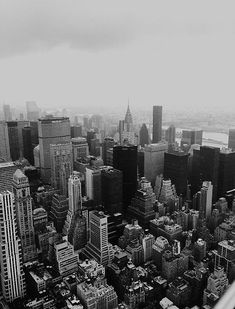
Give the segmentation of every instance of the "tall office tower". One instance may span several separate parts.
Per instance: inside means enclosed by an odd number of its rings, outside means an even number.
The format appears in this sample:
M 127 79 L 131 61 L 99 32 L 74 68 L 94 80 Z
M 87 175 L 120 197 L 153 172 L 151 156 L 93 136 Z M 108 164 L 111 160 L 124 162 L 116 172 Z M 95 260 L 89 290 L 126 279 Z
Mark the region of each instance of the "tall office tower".
M 15 198 L 15 205 L 17 221 L 19 236 L 21 240 L 23 257 L 23 262 L 27 262 L 35 258 L 35 252 L 36 254 L 34 231 L 33 223 L 32 206 L 32 199 L 30 195 L 30 189 L 28 179 L 21 170 L 17 169 L 13 176 L 13 191 Z
M 29 126 L 29 121 L 17 121 L 18 138 L 19 143 L 20 157 L 23 157 L 23 134 L 22 132 L 23 128 Z
M 202 145 L 202 139 L 203 131 L 201 130 L 182 130 L 182 133 L 181 146 L 186 145 L 189 147 L 194 144 L 197 144 Z
M 1 281 L 1 285 L 3 296 L 7 302 L 12 302 L 17 299 L 25 297 L 26 288 L 23 267 L 21 245 L 20 239 L 17 232 L 16 213 L 14 199 L 14 195 L 9 191 L 4 191 L 0 193 L 0 223 L 1 227 L 0 232 L 0 251 Z
M 57 194 L 54 194 L 52 199 L 52 203 L 51 208 L 49 215 L 50 220 L 54 222 L 55 227 L 58 233 L 61 233 L 65 222 L 68 210 L 68 198 L 65 197 L 65 196 Z
M 94 130 L 92 129 L 88 131 L 87 132 L 87 141 L 89 148 L 89 153 L 91 150 L 91 140 L 95 139 L 96 134 Z
M 175 143 L 175 140 L 176 130 L 174 125 L 170 125 L 166 130 L 165 136 L 165 140 L 169 143 L 167 144 L 171 144 Z
M 228 148 L 233 149 L 231 150 L 235 151 L 235 129 L 230 129 L 229 131 L 228 144 Z
M 37 121 L 39 118 L 39 109 L 35 101 L 27 101 L 26 104 L 27 120 L 32 121 Z
M 31 133 L 31 135 L 33 147 L 35 147 L 39 144 L 38 131 L 38 121 L 30 121 Z
M 113 251 L 112 247 L 113 246 L 108 243 L 108 224 L 107 217 L 103 212 L 99 212 L 95 210 L 90 212 L 89 217 L 89 219 L 90 239 L 83 252 L 85 256 L 89 258 L 93 258 L 103 265 L 106 265 L 112 260 L 113 256 Z
M 185 152 L 174 152 L 170 153 L 165 153 L 164 172 L 164 178 L 167 179 L 171 179 L 172 183 L 175 185 L 176 189 L 177 195 L 180 195 L 185 196 L 187 191 L 188 166 L 188 156 L 190 155 L 183 153 Z
M 166 151 L 167 153 L 168 147 L 168 143 L 164 142 L 160 142 L 155 144 L 146 145 L 144 149 L 144 175 L 151 183 L 153 186 L 155 183 L 157 175 L 158 176 L 164 172 L 164 155 Z
M 121 146 L 114 146 L 113 151 L 113 167 L 123 172 L 123 205 L 125 209 L 126 207 L 130 205 L 132 197 L 135 195 L 137 187 L 137 146 L 129 145 L 125 145 Z
M 205 181 L 211 181 L 213 186 L 213 202 L 216 202 L 217 198 L 218 182 L 219 167 L 219 163 L 220 149 L 215 147 L 204 146 L 200 146 L 200 179 L 202 184 L 204 180 Z
M 10 161 L 10 148 L 9 141 L 8 130 L 7 123 L 3 121 L 0 121 L 0 161 Z
M 22 129 L 23 141 L 23 156 L 28 160 L 30 164 L 34 165 L 34 160 L 33 147 L 34 149 L 32 142 L 31 127 L 27 126 L 29 127 L 25 127 Z
M 144 150 L 145 149 L 141 148 L 139 150 L 138 148 L 137 156 L 137 160 L 138 176 L 140 177 L 144 177 Z
M 152 143 L 157 143 L 161 141 L 162 137 L 162 106 L 153 106 L 153 128 Z
M 152 188 L 151 183 L 146 180 L 144 177 L 140 179 L 139 183 L 139 187 L 135 195 L 132 199 L 131 204 L 132 205 L 128 207 L 128 213 L 131 219 L 132 218 L 136 218 L 144 228 L 148 228 L 149 226 L 149 221 L 155 218 L 155 213 L 154 208 L 153 208 L 156 201 L 156 196 Z
M 102 129 L 103 122 L 103 118 L 102 116 L 98 114 L 95 114 L 91 116 L 91 119 L 92 127 L 96 129 L 97 131 Z
M 170 245 L 168 241 L 165 237 L 161 236 L 160 236 L 156 238 L 155 242 L 152 246 L 152 257 L 155 263 L 159 270 L 162 270 L 162 258 L 163 254 L 167 249 L 169 250 L 171 249 Z
M 90 154 L 93 156 L 97 157 L 101 156 L 101 145 L 99 139 L 95 138 L 96 139 L 92 139 L 91 141 Z
M 115 143 L 114 139 L 111 137 L 106 137 L 103 142 L 102 149 L 102 157 L 104 164 L 104 165 L 108 165 L 107 162 L 107 151 L 112 148 L 114 147 Z
M 70 142 L 71 137 L 70 136 L 70 123 L 69 118 L 61 117 L 47 117 L 39 119 L 38 129 L 39 139 L 40 163 L 40 169 L 42 180 L 45 182 L 50 182 L 51 174 L 51 163 L 49 159 L 50 155 L 50 144 L 59 144 L 66 143 Z
M 220 149 L 219 160 L 219 165 L 218 182 L 218 186 L 217 197 L 220 198 L 220 197 L 225 196 L 226 192 L 235 188 L 235 153 L 230 150 L 226 149 L 222 149 L 221 151 Z
M 96 206 L 101 204 L 101 171 L 99 168 L 93 167 L 87 167 L 86 170 L 85 175 L 86 195 L 88 198 L 94 201 L 94 205 L 96 205 Z
M 71 138 L 72 145 L 73 161 L 74 162 L 78 160 L 85 159 L 89 154 L 89 149 L 88 144 L 86 138 L 81 137 Z
M 61 240 L 55 242 L 54 246 L 54 250 L 56 263 L 56 267 L 61 276 L 67 276 L 77 271 L 78 269 L 78 254 L 76 254 L 75 255 L 73 246 L 67 241 L 67 237 L 66 236 Z
M 88 116 L 84 116 L 83 119 L 83 125 L 86 130 L 90 129 L 89 122 L 89 117 Z
M 143 148 L 144 146 L 149 144 L 149 135 L 147 127 L 145 123 L 143 123 L 140 130 L 139 135 L 139 143 Z
M 73 170 L 72 151 L 72 146 L 71 141 L 70 143 L 58 144 L 55 145 L 53 144 L 50 145 L 50 149 L 51 171 L 51 183 L 53 187 L 60 190 L 62 194 L 63 195 L 67 196 L 68 190 L 67 183 L 68 185 L 68 180 Z
M 4 104 L 3 107 L 4 120 L 7 121 L 11 121 L 12 119 L 12 114 L 10 105 L 6 104 Z
M 75 250 L 81 249 L 86 245 L 87 237 L 86 238 L 87 233 L 86 218 L 82 214 L 82 193 L 80 176 L 80 172 L 73 172 L 69 179 L 68 184 L 69 207 L 63 231 L 65 235 L 68 235 L 68 240 L 73 246 Z
M 80 125 L 73 125 L 75 126 L 71 126 L 71 138 L 82 137 L 82 126 Z
M 199 217 L 202 218 L 207 219 L 211 216 L 212 206 L 213 187 L 212 183 L 209 181 L 204 181 L 200 192 L 199 209 Z
M 138 139 L 137 141 L 137 137 L 134 131 L 132 116 L 130 110 L 129 105 L 128 103 L 127 113 L 126 111 L 125 119 L 120 121 L 119 124 L 119 129 L 120 143 L 122 144 L 128 141 L 128 143 L 135 145 L 137 145 Z
M 9 121 L 11 122 L 7 122 L 8 130 L 9 141 L 10 153 L 12 161 L 15 161 L 19 159 L 20 157 L 20 152 L 19 139 L 18 135 L 17 122 L 15 121 Z
M 107 211 L 111 214 L 116 214 L 114 213 L 122 212 L 122 204 L 123 196 L 122 192 L 123 188 L 123 179 L 122 172 L 109 166 L 106 166 L 101 168 L 101 178 L 102 200 L 102 204 Z

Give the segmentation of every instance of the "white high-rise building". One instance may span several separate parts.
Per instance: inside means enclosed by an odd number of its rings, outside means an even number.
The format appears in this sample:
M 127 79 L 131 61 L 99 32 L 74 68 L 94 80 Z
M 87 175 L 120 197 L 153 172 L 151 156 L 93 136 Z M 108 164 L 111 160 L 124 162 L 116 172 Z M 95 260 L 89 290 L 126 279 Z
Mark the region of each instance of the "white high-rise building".
M 31 260 L 35 258 L 36 251 L 34 231 L 33 223 L 32 200 L 30 193 L 30 188 L 27 176 L 25 176 L 21 170 L 17 169 L 13 176 L 13 191 L 15 198 L 15 204 L 17 220 L 19 236 L 21 240 L 23 257 L 23 261 L 26 262 Z
M 200 207 L 199 212 L 201 216 L 207 219 L 208 218 L 211 216 L 212 206 L 213 188 L 211 181 L 204 181 L 202 185 L 200 199 Z
M 14 195 L 9 191 L 4 191 L 0 193 L 0 257 L 1 279 L 1 284 L 3 296 L 7 302 L 11 302 L 17 299 L 25 297 L 26 286 L 25 288 L 25 279 L 23 269 L 21 246 L 20 239 L 17 232 L 16 213 L 14 199 Z
M 77 250 L 84 247 L 86 243 L 87 239 L 87 221 L 82 212 L 82 197 L 81 188 L 80 173 L 75 171 L 70 177 L 68 181 L 68 190 L 69 204 L 69 208 L 64 226 L 63 233 L 68 236 L 68 241 L 73 245 L 75 250 Z
M 95 210 L 90 212 L 89 216 L 90 232 L 90 239 L 84 250 L 84 254 L 89 258 L 93 258 L 103 265 L 106 265 L 112 260 L 113 256 L 113 252 L 112 245 L 108 243 L 108 227 L 107 216 L 102 212 L 100 212 Z

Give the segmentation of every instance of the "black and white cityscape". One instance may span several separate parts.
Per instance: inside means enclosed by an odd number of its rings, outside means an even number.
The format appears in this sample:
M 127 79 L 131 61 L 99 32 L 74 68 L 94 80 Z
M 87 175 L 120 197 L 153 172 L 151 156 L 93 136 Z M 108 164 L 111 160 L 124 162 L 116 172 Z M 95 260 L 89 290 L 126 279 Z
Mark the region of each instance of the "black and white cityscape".
M 142 3 L 138 0 L 87 2 L 71 0 L 34 1 L 23 0 L 16 3 L 0 0 L 0 308 L 8 309 L 235 309 L 235 110 L 234 79 L 235 26 L 232 5 L 214 1 L 191 3 L 184 1 L 164 3 L 153 1 Z

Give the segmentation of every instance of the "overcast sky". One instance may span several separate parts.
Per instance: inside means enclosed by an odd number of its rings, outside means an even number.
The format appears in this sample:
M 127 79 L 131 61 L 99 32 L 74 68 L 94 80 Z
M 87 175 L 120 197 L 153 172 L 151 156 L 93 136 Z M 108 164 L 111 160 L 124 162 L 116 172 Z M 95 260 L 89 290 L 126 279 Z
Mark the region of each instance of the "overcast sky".
M 0 0 L 0 105 L 4 102 L 17 106 L 28 100 L 34 100 L 44 108 L 69 107 L 76 106 L 78 111 L 102 111 L 106 109 L 119 112 L 126 109 L 128 96 L 132 110 L 150 110 L 152 105 L 162 105 L 167 109 L 178 109 L 198 110 L 215 108 L 235 110 L 235 21 L 234 17 L 235 1 L 197 0 L 174 1 L 102 0 L 63 0 Z

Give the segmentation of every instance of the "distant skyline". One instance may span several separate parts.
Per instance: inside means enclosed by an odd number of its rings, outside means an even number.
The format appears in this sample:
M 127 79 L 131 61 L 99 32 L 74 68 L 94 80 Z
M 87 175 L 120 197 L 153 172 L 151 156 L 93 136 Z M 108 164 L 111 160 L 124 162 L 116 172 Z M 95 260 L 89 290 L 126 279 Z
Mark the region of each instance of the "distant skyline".
M 235 97 L 234 87 L 235 81 L 235 30 L 234 11 L 235 5 L 233 1 L 200 1 L 193 2 L 185 1 L 154 1 L 122 0 L 118 1 L 42 0 L 38 1 L 26 0 L 16 1 L 0 0 L 0 106 L 5 103 L 17 108 L 25 108 L 25 101 L 34 100 L 42 109 L 75 108 L 82 113 L 125 112 L 129 98 L 131 111 L 151 110 L 153 105 L 162 105 L 165 112 L 178 109 L 192 112 L 213 110 L 234 111 Z

